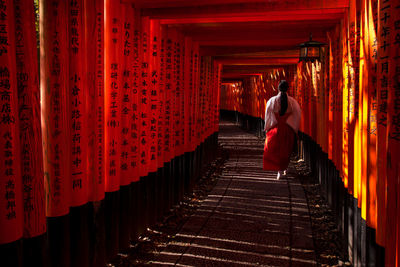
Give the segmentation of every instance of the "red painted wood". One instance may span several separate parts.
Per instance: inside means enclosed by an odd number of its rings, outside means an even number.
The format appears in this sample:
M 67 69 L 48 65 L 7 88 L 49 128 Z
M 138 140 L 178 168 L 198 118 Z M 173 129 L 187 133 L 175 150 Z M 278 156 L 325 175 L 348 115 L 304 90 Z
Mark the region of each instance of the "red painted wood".
M 171 143 L 172 127 L 171 129 L 173 117 L 172 103 L 173 71 L 173 44 L 168 30 L 164 26 L 162 33 L 165 48 L 164 52 L 165 68 L 165 87 L 164 91 L 165 97 L 164 111 L 165 109 L 164 124 L 164 137 L 163 135 L 164 143 L 164 162 L 169 162 L 172 158 Z
M 20 158 L 21 149 L 19 139 L 19 129 L 17 83 L 17 75 L 15 51 L 15 33 L 14 10 L 13 1 L 3 1 L 0 20 L 0 24 L 4 25 L 4 30 L 0 33 L 0 37 L 4 40 L 0 46 L 0 90 L 3 96 L 0 100 L 0 104 L 1 108 L 0 113 L 0 145 L 3 155 L 0 164 L 0 232 L 0 244 L 9 243 L 17 240 L 21 238 L 23 234 L 24 220 L 22 186 Z
M 254 13 L 247 15 L 242 13 L 230 14 L 225 14 L 222 16 L 211 16 L 206 14 L 200 17 L 190 16 L 184 16 L 180 18 L 162 19 L 160 20 L 161 24 L 183 24 L 206 23 L 215 23 L 238 22 L 268 22 L 275 21 L 273 22 L 282 21 L 312 21 L 326 19 L 330 19 L 339 20 L 342 16 L 345 10 L 343 9 L 314 9 L 310 10 L 294 10 L 282 11 L 262 12 Z
M 150 79 L 151 75 L 149 66 L 150 60 L 150 21 L 148 17 L 143 17 L 141 20 L 141 55 L 142 59 L 141 68 L 140 72 L 141 80 L 139 95 L 139 99 L 140 133 L 140 176 L 144 177 L 148 174 L 149 170 L 150 150 L 150 120 L 149 122 L 150 115 L 149 113 L 150 109 Z
M 135 11 L 130 4 L 123 5 L 122 12 L 122 30 L 121 34 L 122 38 L 121 60 L 122 70 L 122 80 L 119 101 L 121 105 L 121 155 L 120 153 L 121 163 L 120 167 L 121 171 L 121 178 L 120 183 L 124 186 L 131 184 L 133 173 L 133 169 L 131 164 L 132 158 L 131 144 L 133 140 L 131 138 L 131 120 L 133 113 L 132 105 L 133 97 L 133 76 L 134 72 L 132 67 L 132 63 L 134 59 L 133 47 L 132 46 L 134 42 L 134 31 L 135 27 L 134 16 Z
M 158 46 L 159 60 L 159 73 L 158 86 L 159 90 L 158 95 L 159 102 L 158 109 L 158 114 L 157 131 L 158 129 L 157 138 L 157 154 L 158 168 L 163 167 L 165 160 L 165 140 L 166 118 L 166 95 L 165 91 L 166 85 L 166 40 L 165 36 L 166 28 L 167 27 L 159 25 L 159 42 Z
M 190 152 L 191 150 L 190 146 L 191 142 L 190 134 L 192 121 L 191 105 L 193 89 L 193 68 L 192 64 L 193 60 L 192 55 L 192 39 L 185 37 L 184 54 L 184 64 L 185 68 L 184 73 L 184 115 L 185 113 L 184 122 L 184 152 Z
M 41 235 L 46 232 L 46 225 L 43 172 L 43 156 L 41 126 L 39 75 L 38 68 L 37 45 L 34 18 L 33 2 L 21 1 L 14 1 L 14 10 L 16 38 L 15 42 L 16 52 L 16 67 L 19 109 L 19 119 L 21 158 L 21 171 L 23 186 L 24 224 L 24 237 L 29 238 Z
M 105 192 L 113 192 L 119 190 L 120 185 L 121 145 L 121 103 L 119 102 L 122 85 L 122 65 L 120 53 L 122 49 L 121 35 L 122 31 L 122 26 L 121 5 L 111 0 L 106 0 L 105 3 L 105 86 Z
M 104 137 L 105 122 L 104 117 L 104 48 L 104 0 L 97 0 L 91 1 L 85 3 L 85 26 L 87 66 L 87 77 L 88 95 L 86 104 L 88 109 L 88 150 L 88 197 L 89 201 L 99 201 L 105 198 L 105 155 L 104 150 L 105 146 Z
M 149 49 L 150 53 L 149 65 L 150 69 L 149 74 L 149 108 L 149 119 L 150 129 L 149 133 L 150 149 L 149 161 L 150 166 L 149 171 L 152 172 L 156 172 L 158 168 L 158 158 L 157 160 L 158 152 L 158 130 L 159 108 L 159 95 L 160 91 L 159 86 L 159 81 L 161 73 L 160 70 L 160 41 L 161 39 L 159 22 L 155 20 L 150 20 L 150 45 Z
M 87 111 L 86 100 L 88 96 L 88 91 L 86 75 L 85 35 L 84 14 L 84 0 L 72 0 L 68 2 L 69 6 L 68 27 L 68 40 L 69 48 L 68 52 L 69 62 L 69 69 L 68 76 L 69 82 L 68 86 L 69 96 L 69 114 L 71 121 L 71 130 L 69 138 L 70 151 L 71 155 L 70 163 L 71 173 L 71 206 L 79 206 L 87 203 L 88 199 L 87 155 L 88 145 L 88 129 L 85 125 L 87 118 Z
M 141 53 L 142 49 L 141 44 L 141 20 L 139 14 L 137 10 L 135 10 L 134 17 L 134 28 L 132 50 L 133 55 L 132 68 L 132 74 L 133 78 L 131 90 L 132 90 L 132 95 L 131 97 L 132 101 L 131 106 L 132 110 L 131 127 L 130 125 L 131 137 L 131 142 L 130 146 L 131 152 L 131 161 L 130 163 L 132 167 L 132 181 L 135 182 L 139 181 L 140 175 L 140 142 L 140 103 L 139 101 L 141 77 L 141 68 L 142 62 Z
M 47 53 L 41 53 L 40 58 L 41 107 L 42 117 L 42 124 L 43 146 L 46 216 L 50 217 L 66 215 L 69 211 L 71 186 L 70 155 L 70 149 L 68 143 L 70 133 L 69 112 L 68 75 L 68 58 L 67 49 L 68 45 L 67 30 L 68 19 L 67 10 L 67 2 L 63 1 L 50 1 L 44 0 L 40 2 L 40 13 L 43 14 L 40 18 L 40 42 L 42 49 Z
M 138 1 L 132 0 L 144 8 L 144 14 L 151 16 L 172 16 L 176 16 L 180 14 L 188 14 L 192 15 L 204 13 L 222 14 L 228 12 L 249 12 L 272 11 L 300 10 L 305 9 L 319 9 L 344 8 L 349 7 L 349 1 L 343 0 L 335 1 L 323 0 L 325 1 L 318 0 L 294 1 L 296 0 L 282 2 L 278 0 L 270 1 L 239 1 L 241 0 L 225 1 L 221 0 L 215 1 L 208 0 L 204 1 L 169 1 L 155 2 L 153 1 L 149 2 L 142 0 Z M 127 2 L 131 0 L 123 0 Z

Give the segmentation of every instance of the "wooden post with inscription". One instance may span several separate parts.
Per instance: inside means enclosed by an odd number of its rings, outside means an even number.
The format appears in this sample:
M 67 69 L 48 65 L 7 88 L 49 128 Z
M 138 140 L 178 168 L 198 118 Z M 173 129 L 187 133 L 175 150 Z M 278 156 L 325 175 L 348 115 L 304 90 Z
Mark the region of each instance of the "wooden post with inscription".
M 42 130 L 43 146 L 44 174 L 46 209 L 50 262 L 51 266 L 70 266 L 69 212 L 71 187 L 70 156 L 70 150 L 68 145 L 68 139 L 70 135 L 69 114 L 68 71 L 68 38 L 67 34 L 68 14 L 67 1 L 58 1 L 43 0 L 39 2 L 40 12 L 40 41 L 42 52 L 40 56 L 40 75 L 41 97 Z
M 0 35 L 2 41 L 0 45 L 0 90 L 1 94 L 0 103 L 0 145 L 2 152 L 0 167 L 0 246 L 1 256 L 5 265 L 21 265 L 21 250 L 19 239 L 23 237 L 24 223 L 24 216 L 21 173 L 20 158 L 21 150 L 20 146 L 17 85 L 17 76 L 15 46 L 15 31 L 14 10 L 13 1 L 10 0 L 2 2 L 2 7 L 0 19 L 1 28 Z

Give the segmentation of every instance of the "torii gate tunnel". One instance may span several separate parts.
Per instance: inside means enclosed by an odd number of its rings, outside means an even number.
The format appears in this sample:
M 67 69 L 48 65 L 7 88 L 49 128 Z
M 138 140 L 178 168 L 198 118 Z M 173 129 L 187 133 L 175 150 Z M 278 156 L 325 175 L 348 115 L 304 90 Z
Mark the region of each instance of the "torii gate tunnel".
M 276 92 L 280 80 L 285 79 L 290 83 L 289 94 L 297 99 L 302 110 L 299 150 L 325 190 L 327 199 L 334 211 L 352 263 L 356 266 L 400 266 L 400 3 L 395 0 L 250 0 L 154 0 L 0 0 L 0 264 L 7 266 L 102 266 L 136 239 L 189 191 L 205 165 L 213 159 L 217 148 L 220 112 L 228 114 L 243 126 L 262 134 L 265 104 Z M 319 61 L 299 62 L 299 44 L 307 41 L 311 32 L 314 39 L 325 43 Z

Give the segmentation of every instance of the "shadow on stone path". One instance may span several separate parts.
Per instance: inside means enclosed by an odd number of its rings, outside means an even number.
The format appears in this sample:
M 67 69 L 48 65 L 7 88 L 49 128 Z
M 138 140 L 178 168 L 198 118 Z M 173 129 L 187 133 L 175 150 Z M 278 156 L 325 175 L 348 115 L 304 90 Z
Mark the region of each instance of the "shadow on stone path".
M 331 212 L 320 192 L 320 186 L 313 181 L 304 162 L 291 162 L 287 177 L 276 181 L 276 172 L 262 171 L 263 139 L 242 130 L 233 123 L 221 122 L 220 126 L 219 143 L 220 147 L 216 160 L 204 168 L 202 177 L 196 184 L 193 191 L 189 194 L 157 224 L 148 229 L 125 254 L 121 254 L 108 265 L 121 267 L 134 266 L 351 266 L 344 261 L 343 246 Z
M 229 153 L 229 157 L 225 164 L 216 184 L 207 197 L 164 249 L 154 254 L 155 258 L 148 263 L 152 265 L 205 266 L 316 266 L 316 262 L 309 214 L 303 188 L 290 169 L 286 179 L 276 180 L 276 172 L 262 171 L 262 160 L 263 148 L 262 141 L 255 136 L 241 130 L 233 124 L 225 122 L 220 126 L 219 143 Z

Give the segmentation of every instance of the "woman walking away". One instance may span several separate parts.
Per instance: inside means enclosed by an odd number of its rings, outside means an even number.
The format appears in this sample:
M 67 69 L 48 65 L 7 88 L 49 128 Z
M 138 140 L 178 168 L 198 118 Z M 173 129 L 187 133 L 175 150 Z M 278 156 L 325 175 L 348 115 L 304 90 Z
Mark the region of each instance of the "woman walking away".
M 286 174 L 286 170 L 289 163 L 291 154 L 294 148 L 297 134 L 301 117 L 301 110 L 299 104 L 294 98 L 287 95 L 287 91 L 289 87 L 288 83 L 284 80 L 282 80 L 279 85 L 279 94 L 269 99 L 266 106 L 265 117 L 265 125 L 264 130 L 266 133 L 266 137 L 263 158 L 263 170 L 278 171 L 277 175 L 277 179 Z

